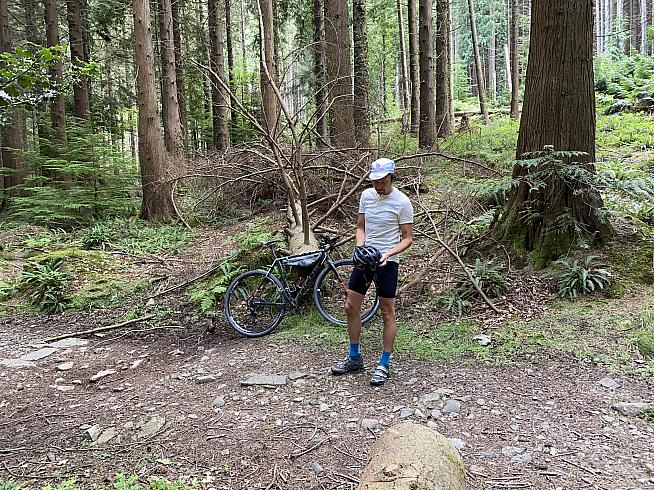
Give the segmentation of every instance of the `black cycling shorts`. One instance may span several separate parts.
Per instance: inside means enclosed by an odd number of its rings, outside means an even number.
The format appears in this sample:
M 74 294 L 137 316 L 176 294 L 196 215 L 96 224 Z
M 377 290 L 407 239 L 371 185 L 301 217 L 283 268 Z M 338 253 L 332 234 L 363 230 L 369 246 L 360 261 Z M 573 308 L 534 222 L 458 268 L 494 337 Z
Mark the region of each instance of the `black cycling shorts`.
M 374 279 L 379 298 L 384 298 L 393 299 L 396 295 L 399 263 L 388 260 L 385 266 L 377 268 L 376 273 L 364 272 L 360 269 L 355 267 L 350 277 L 348 285 L 348 289 L 356 292 L 360 294 L 365 295 Z

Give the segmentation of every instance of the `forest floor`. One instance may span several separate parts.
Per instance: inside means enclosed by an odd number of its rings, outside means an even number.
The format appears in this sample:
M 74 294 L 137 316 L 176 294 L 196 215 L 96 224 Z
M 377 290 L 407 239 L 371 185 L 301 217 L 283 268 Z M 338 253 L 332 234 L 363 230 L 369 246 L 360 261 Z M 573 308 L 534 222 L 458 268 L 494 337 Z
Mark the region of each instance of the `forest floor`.
M 381 389 L 368 386 L 376 352 L 368 356 L 366 373 L 336 378 L 327 373 L 329 366 L 343 355 L 346 333 L 328 325 L 319 331 L 303 317 L 288 318 L 277 333 L 261 339 L 241 338 L 219 319 L 215 333 L 208 333 L 206 324 L 179 295 L 156 300 L 167 309 L 157 319 L 43 350 L 45 338 L 100 326 L 125 316 L 125 308 L 97 310 L 92 313 L 45 316 L 10 314 L 0 317 L 0 359 L 16 359 L 37 351 L 44 356 L 23 368 L 0 366 L 0 473 L 4 478 L 39 484 L 74 477 L 82 488 L 111 481 L 118 471 L 145 481 L 151 476 L 198 481 L 204 489 L 314 489 L 355 488 L 371 446 L 384 429 L 405 419 L 427 425 L 450 437 L 464 457 L 470 489 L 544 488 L 646 489 L 654 487 L 654 424 L 642 418 L 622 415 L 613 408 L 617 403 L 654 402 L 654 382 L 650 364 L 627 350 L 615 349 L 615 337 L 628 337 L 633 327 L 623 323 L 632 313 L 653 304 L 652 290 L 644 288 L 617 301 L 597 298 L 549 313 L 540 311 L 533 320 L 510 326 L 484 328 L 498 344 L 479 351 L 438 358 L 408 352 L 394 357 L 392 378 Z M 204 235 L 172 264 L 173 282 L 190 277 L 220 254 Z M 241 383 L 256 373 L 284 377 L 247 387 Z M 379 322 L 374 323 L 363 340 L 378 336 Z M 442 393 L 442 400 L 427 401 L 424 395 Z M 586 346 L 565 344 L 574 336 Z M 603 317 L 612 319 L 610 329 L 603 328 Z M 560 332 L 575 327 L 566 340 Z M 508 344 L 521 344 L 507 351 Z

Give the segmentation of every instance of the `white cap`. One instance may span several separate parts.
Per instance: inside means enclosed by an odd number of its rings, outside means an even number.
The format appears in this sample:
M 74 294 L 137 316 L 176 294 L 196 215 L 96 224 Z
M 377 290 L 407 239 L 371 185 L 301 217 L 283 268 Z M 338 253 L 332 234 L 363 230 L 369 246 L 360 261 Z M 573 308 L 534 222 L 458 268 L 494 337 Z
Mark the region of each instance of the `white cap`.
M 371 171 L 369 177 L 370 180 L 378 180 L 384 178 L 386 175 L 395 173 L 395 161 L 387 158 L 380 158 L 371 163 Z

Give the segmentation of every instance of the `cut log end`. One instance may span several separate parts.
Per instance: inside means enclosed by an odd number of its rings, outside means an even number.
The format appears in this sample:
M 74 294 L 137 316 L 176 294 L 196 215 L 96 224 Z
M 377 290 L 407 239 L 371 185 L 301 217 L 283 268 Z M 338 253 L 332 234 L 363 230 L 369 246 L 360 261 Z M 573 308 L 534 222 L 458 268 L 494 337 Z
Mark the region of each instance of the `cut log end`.
M 445 436 L 427 427 L 409 422 L 405 422 L 389 429 L 376 441 L 371 450 L 370 456 L 357 490 L 466 490 L 464 465 L 458 452 Z

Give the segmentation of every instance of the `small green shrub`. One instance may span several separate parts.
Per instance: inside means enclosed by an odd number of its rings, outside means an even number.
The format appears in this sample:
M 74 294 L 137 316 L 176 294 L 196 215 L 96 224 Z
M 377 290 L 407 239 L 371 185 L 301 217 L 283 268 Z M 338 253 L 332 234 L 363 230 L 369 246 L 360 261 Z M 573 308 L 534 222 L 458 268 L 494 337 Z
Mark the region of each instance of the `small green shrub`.
M 49 313 L 57 313 L 62 311 L 67 307 L 69 299 L 68 292 L 71 282 L 71 275 L 65 270 L 63 260 L 60 258 L 33 263 L 29 263 L 24 266 L 23 271 L 18 281 L 18 289 L 22 292 L 28 294 L 31 304 L 38 307 L 42 312 Z
M 271 240 L 273 236 L 269 230 L 270 228 L 270 223 L 265 219 L 258 219 L 253 222 L 248 224 L 247 230 L 234 234 L 230 240 L 239 250 L 245 252 L 250 251 L 259 246 L 261 241 Z
M 0 281 L 0 301 L 5 301 L 3 300 L 9 299 L 15 295 L 16 291 L 15 286 L 12 284 L 4 281 Z
M 109 243 L 110 235 L 110 229 L 105 223 L 97 223 L 83 232 L 82 239 L 82 245 L 85 250 L 94 249 L 102 249 L 105 245 Z
M 470 301 L 462 297 L 458 291 L 456 289 L 449 291 L 447 295 L 436 296 L 437 303 L 443 308 L 446 313 L 459 317 L 463 316 L 463 314 L 471 308 L 472 304 Z
M 597 290 L 602 290 L 610 284 L 611 273 L 605 268 L 592 267 L 591 262 L 597 257 L 593 256 L 586 256 L 581 264 L 577 258 L 571 262 L 567 259 L 563 259 L 556 262 L 556 265 L 564 266 L 565 272 L 560 276 L 557 295 L 562 298 L 567 298 L 573 301 L 581 294 L 587 294 Z
M 654 309 L 651 308 L 642 313 L 641 317 L 642 329 L 636 336 L 636 345 L 641 355 L 645 358 L 649 358 L 654 359 Z
M 217 300 L 220 300 L 226 292 L 231 280 L 243 271 L 244 267 L 240 265 L 236 265 L 230 262 L 223 262 L 214 276 L 210 279 L 200 284 L 189 290 L 188 295 L 190 300 L 197 305 L 201 312 L 206 314 L 212 311 Z
M 507 285 L 503 275 L 491 262 L 483 261 L 476 259 L 473 269 L 470 271 L 476 285 L 489 297 L 498 297 L 507 291 Z M 475 296 L 478 294 L 474 287 L 467 281 L 462 283 L 463 291 L 465 296 Z

